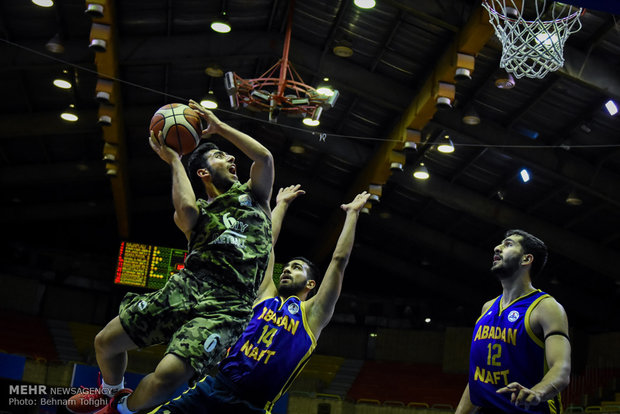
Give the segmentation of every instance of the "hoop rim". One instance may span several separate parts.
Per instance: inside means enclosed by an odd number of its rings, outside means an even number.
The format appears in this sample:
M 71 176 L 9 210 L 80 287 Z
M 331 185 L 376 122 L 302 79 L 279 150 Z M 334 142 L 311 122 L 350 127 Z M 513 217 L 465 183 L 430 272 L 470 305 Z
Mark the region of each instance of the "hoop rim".
M 519 20 L 528 25 L 536 24 L 537 20 L 515 19 L 506 16 L 500 13 L 492 7 L 488 0 L 483 0 L 483 5 L 486 5 L 487 10 L 492 13 L 496 15 L 504 21 L 508 21 L 514 23 L 518 22 Z M 550 20 L 538 20 L 539 21 L 544 24 L 545 23 L 559 22 L 563 23 L 572 20 L 585 14 L 587 10 L 586 8 L 579 8 L 577 11 L 567 16 L 561 18 Z

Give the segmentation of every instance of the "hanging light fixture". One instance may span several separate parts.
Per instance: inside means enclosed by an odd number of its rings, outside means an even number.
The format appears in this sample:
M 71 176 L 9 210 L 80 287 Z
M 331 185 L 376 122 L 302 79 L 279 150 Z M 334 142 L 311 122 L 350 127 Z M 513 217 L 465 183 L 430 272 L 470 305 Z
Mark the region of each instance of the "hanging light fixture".
M 442 153 L 450 153 L 454 152 L 454 146 L 448 134 L 445 134 L 442 142 L 437 146 L 437 150 Z
M 63 54 L 65 49 L 62 40 L 62 36 L 59 34 L 61 33 L 57 33 L 46 43 L 45 47 L 49 52 L 57 54 Z
M 582 205 L 583 201 L 577 194 L 575 190 L 572 190 L 568 195 L 565 201 L 568 204 L 573 206 L 577 206 Z
M 200 104 L 204 107 L 208 109 L 214 109 L 218 107 L 217 99 L 216 99 L 215 95 L 212 90 L 209 90 L 208 94 L 201 100 Z
M 51 0 L 32 0 L 32 3 L 38 6 L 48 8 L 48 7 L 52 7 L 54 4 L 55 3 Z
M 469 107 L 468 107 L 463 115 L 462 120 L 463 123 L 469 125 L 478 125 L 481 121 L 480 117 L 473 105 Z
M 231 30 L 231 26 L 227 17 L 226 12 L 222 12 L 216 19 L 212 21 L 210 26 L 213 31 L 224 34 L 225 33 L 229 33 Z
M 370 9 L 375 7 L 376 3 L 376 1 L 374 0 L 354 0 L 354 4 L 358 7 L 362 9 Z
M 430 176 L 428 170 L 424 164 L 425 163 L 420 163 L 420 164 L 415 170 L 413 174 L 413 176 L 417 179 L 421 180 L 425 180 L 429 178 Z
M 58 77 L 57 78 L 53 80 L 53 84 L 57 87 L 63 89 L 69 89 L 73 86 L 69 79 L 68 72 L 67 70 L 63 70 L 63 75 Z
M 64 120 L 71 122 L 75 122 L 79 119 L 76 111 L 75 110 L 75 105 L 71 104 L 67 109 L 60 114 L 60 117 Z
M 504 70 L 503 70 L 496 76 L 495 81 L 495 86 L 500 89 L 513 89 L 516 83 L 512 75 Z

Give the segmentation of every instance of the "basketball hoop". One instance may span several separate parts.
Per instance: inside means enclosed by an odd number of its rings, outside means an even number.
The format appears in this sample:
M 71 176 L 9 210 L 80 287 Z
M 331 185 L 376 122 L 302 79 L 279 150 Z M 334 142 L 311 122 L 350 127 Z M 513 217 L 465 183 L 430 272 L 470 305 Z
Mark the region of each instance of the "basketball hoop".
M 526 0 L 518 1 L 521 5 L 516 4 L 515 0 L 483 0 L 482 5 L 488 10 L 490 23 L 494 26 L 495 33 L 502 43 L 502 52 L 500 67 L 504 68 L 518 78 L 525 76 L 532 78 L 544 78 L 548 73 L 560 69 L 564 64 L 563 50 L 565 42 L 569 35 L 575 33 L 581 29 L 580 17 L 585 13 L 585 9 L 549 0 Z M 535 6 L 526 9 L 524 4 L 528 1 Z M 528 13 L 533 20 L 526 20 Z

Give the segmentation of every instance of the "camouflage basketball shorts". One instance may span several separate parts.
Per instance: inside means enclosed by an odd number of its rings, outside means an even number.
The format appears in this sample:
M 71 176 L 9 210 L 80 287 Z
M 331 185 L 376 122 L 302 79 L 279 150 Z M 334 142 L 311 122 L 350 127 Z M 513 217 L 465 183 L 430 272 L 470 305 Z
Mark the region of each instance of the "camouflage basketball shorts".
M 129 292 L 122 300 L 119 313 L 121 324 L 134 343 L 140 347 L 164 343 L 168 343 L 166 353 L 172 353 L 188 361 L 195 371 L 194 379 L 203 378 L 224 356 L 226 351 L 241 335 L 250 319 L 252 310 L 252 298 L 242 292 L 235 294 L 228 290 L 217 287 L 184 272 L 172 276 L 163 288 L 157 291 L 141 295 Z

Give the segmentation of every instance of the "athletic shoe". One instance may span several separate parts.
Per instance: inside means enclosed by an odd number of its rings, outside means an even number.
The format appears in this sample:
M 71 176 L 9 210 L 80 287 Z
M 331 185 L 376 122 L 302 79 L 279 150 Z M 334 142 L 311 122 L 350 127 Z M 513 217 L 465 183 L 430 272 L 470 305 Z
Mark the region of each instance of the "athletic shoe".
M 108 395 L 102 393 L 100 388 L 89 392 L 87 388 L 83 388 L 84 392 L 80 392 L 72 396 L 67 400 L 66 407 L 69 412 L 76 414 L 89 414 L 107 405 L 110 399 Z
M 134 391 L 128 388 L 124 388 L 117 392 L 114 396 L 108 403 L 107 405 L 94 414 L 120 414 L 117 408 L 117 405 L 120 399 L 124 396 L 130 395 Z

